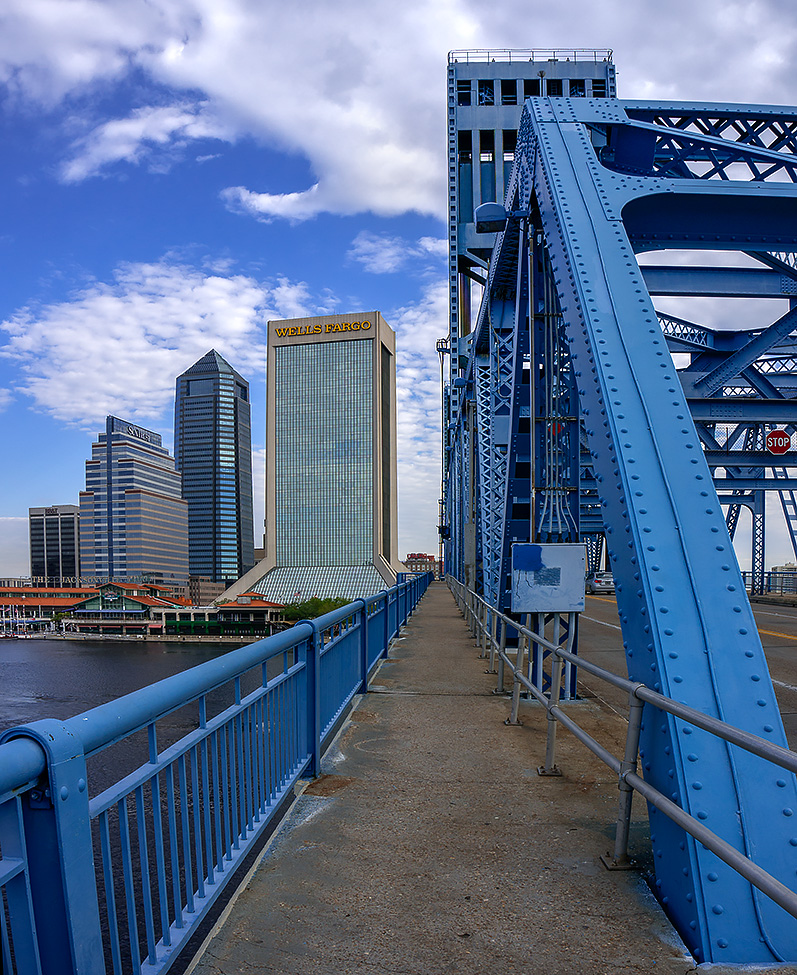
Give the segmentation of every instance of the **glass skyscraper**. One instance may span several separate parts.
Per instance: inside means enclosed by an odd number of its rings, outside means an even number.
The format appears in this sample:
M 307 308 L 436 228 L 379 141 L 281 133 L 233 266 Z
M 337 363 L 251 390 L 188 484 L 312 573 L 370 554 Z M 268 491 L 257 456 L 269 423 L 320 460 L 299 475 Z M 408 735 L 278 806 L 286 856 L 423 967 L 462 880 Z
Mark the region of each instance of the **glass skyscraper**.
M 250 589 L 280 603 L 320 596 L 361 597 L 395 584 L 397 532 L 395 418 L 395 335 L 377 311 L 363 314 L 321 317 L 269 322 L 268 343 L 266 441 L 266 558 L 228 594 Z
M 86 464 L 86 490 L 80 494 L 80 572 L 86 578 L 124 580 L 129 579 L 184 583 L 188 577 L 187 507 L 181 496 L 181 482 L 172 457 L 163 446 L 161 435 L 110 415 L 106 421 L 106 430 L 92 446 L 92 457 Z
M 248 382 L 215 351 L 211 350 L 177 379 L 175 402 L 175 461 L 182 478 L 183 497 L 188 505 L 189 562 L 191 575 L 231 584 L 254 566 L 253 505 L 250 403 Z

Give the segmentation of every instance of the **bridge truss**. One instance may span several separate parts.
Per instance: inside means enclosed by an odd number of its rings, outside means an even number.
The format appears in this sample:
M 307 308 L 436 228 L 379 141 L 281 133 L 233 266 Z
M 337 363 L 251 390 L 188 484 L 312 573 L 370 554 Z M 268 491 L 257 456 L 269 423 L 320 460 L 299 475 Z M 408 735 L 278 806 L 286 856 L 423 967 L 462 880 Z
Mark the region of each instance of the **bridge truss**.
M 509 609 L 509 564 L 513 542 L 585 540 L 594 566 L 604 542 L 614 575 L 629 676 L 698 709 L 787 747 L 775 695 L 731 540 L 743 505 L 752 511 L 754 581 L 763 575 L 765 491 L 778 492 L 793 543 L 797 529 L 795 452 L 774 458 L 764 450 L 766 433 L 775 425 L 791 432 L 797 425 L 797 270 L 797 114 L 774 107 L 627 102 L 613 99 L 531 98 L 525 104 L 506 204 L 465 369 L 455 380 L 458 408 L 447 427 L 446 504 L 448 569 L 503 610 Z M 760 760 L 657 711 L 645 717 L 640 753 L 645 779 L 791 888 L 797 880 L 797 781 Z M 657 888 L 667 911 L 699 962 L 797 961 L 797 923 L 653 807 L 649 808 Z M 746 303 L 725 328 L 708 327 L 680 310 L 693 298 L 773 298 L 778 311 L 771 324 L 748 326 Z M 652 296 L 660 297 L 670 310 L 656 309 Z

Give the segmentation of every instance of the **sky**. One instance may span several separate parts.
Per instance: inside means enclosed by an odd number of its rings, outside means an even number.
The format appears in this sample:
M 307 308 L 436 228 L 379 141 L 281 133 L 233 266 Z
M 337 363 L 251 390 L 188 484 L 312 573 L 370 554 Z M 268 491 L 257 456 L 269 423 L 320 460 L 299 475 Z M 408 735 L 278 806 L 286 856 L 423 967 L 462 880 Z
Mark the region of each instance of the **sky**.
M 0 14 L 0 390 L 0 577 L 28 574 L 27 511 L 30 506 L 77 503 L 92 445 L 109 412 L 157 431 L 172 447 L 174 378 L 213 347 L 251 382 L 257 543 L 263 508 L 265 322 L 272 318 L 380 310 L 397 334 L 400 553 L 435 552 L 440 469 L 440 372 L 434 344 L 447 333 L 446 216 L 446 63 L 448 50 L 561 47 L 613 48 L 620 97 L 793 104 L 797 90 L 797 5 L 788 0 L 575 0 L 559 5 L 531 0 L 487 4 L 461 0 L 343 0 L 287 4 L 273 0 L 4 0 Z M 793 558 L 784 540 L 771 537 L 766 564 Z M 723 310 L 712 305 L 703 321 L 721 325 Z

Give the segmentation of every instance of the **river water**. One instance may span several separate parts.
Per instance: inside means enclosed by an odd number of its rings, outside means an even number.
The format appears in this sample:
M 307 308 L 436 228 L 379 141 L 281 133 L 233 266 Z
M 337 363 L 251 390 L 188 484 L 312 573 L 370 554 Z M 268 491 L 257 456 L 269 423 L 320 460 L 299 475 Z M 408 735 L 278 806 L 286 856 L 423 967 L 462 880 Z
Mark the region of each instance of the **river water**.
M 19 639 L 0 639 L 0 731 L 41 718 L 65 719 L 103 703 L 229 652 L 235 645 L 198 644 L 145 641 L 116 642 Z

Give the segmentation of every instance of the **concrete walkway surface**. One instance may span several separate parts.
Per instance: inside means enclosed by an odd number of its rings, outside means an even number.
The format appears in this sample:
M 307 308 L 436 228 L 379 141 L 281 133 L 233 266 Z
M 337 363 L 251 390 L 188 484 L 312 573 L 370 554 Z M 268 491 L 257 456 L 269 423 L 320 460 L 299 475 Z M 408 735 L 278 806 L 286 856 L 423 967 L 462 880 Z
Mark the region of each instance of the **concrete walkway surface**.
M 522 726 L 505 726 L 509 701 L 492 693 L 495 685 L 445 584 L 432 586 L 323 761 L 323 774 L 299 797 L 250 878 L 189 970 L 196 975 L 266 975 L 445 975 L 449 973 L 579 975 L 739 971 L 721 966 L 696 966 L 650 892 L 640 872 L 608 872 L 598 858 L 612 848 L 618 796 L 616 777 L 561 727 L 556 755 L 562 778 L 539 778 L 535 768 L 544 761 L 546 716 L 542 708 L 529 702 L 521 705 Z M 571 704 L 583 726 L 616 754 L 622 754 L 626 725 L 615 712 L 594 697 Z M 632 843 L 645 858 L 647 827 L 644 804 L 635 805 Z

